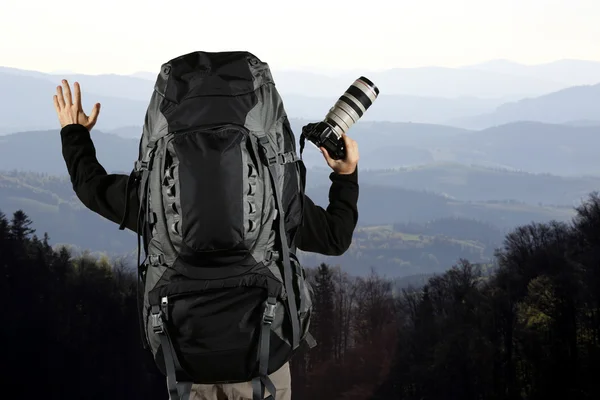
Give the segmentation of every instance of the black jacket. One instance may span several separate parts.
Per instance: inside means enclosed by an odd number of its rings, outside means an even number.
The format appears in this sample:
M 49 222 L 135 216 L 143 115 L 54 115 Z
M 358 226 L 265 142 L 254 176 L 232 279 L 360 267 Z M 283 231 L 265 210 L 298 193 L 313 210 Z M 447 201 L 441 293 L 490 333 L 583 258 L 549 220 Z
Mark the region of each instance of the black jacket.
M 139 206 L 139 200 L 136 191 L 125 192 L 128 175 L 120 174 L 108 174 L 96 158 L 96 151 L 88 130 L 83 125 L 73 124 L 64 127 L 61 131 L 62 151 L 75 193 L 85 206 L 105 218 L 119 224 L 125 210 L 125 196 L 129 196 L 128 215 L 125 216 L 125 227 L 135 232 L 137 228 L 137 210 Z M 304 222 L 296 237 L 296 246 L 300 250 L 328 255 L 340 255 L 346 251 L 351 243 L 353 234 L 358 218 L 357 202 L 359 193 L 357 170 L 351 175 L 342 175 L 332 172 L 329 177 L 332 182 L 329 193 L 329 206 L 325 209 L 316 204 L 305 194 Z

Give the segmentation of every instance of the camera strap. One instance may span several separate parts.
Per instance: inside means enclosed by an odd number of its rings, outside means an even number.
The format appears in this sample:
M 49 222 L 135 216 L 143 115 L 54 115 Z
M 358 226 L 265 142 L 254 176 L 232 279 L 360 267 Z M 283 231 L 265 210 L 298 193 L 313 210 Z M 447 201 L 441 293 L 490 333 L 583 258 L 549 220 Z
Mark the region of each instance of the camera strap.
M 301 133 L 299 141 L 300 145 L 300 150 L 299 152 L 300 160 L 302 160 L 302 155 L 305 144 L 306 137 L 305 137 L 304 133 Z

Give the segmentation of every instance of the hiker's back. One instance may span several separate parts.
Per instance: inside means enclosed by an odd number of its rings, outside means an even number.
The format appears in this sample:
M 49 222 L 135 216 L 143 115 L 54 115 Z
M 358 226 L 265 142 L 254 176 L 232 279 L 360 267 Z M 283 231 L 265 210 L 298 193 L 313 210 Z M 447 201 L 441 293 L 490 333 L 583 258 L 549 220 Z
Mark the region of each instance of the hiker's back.
M 171 398 L 176 398 L 174 376 L 181 382 L 209 383 L 249 381 L 261 375 L 263 384 L 273 391 L 266 376 L 284 365 L 303 340 L 310 340 L 308 328 L 312 305 L 309 287 L 294 252 L 293 239 L 303 215 L 304 166 L 297 156 L 294 136 L 268 66 L 248 52 L 195 52 L 171 60 L 162 66 L 149 106 L 141 140 L 137 169 L 146 260 L 141 271 L 144 284 L 142 328 L 159 367 L 168 377 Z M 259 379 L 253 381 L 258 388 Z

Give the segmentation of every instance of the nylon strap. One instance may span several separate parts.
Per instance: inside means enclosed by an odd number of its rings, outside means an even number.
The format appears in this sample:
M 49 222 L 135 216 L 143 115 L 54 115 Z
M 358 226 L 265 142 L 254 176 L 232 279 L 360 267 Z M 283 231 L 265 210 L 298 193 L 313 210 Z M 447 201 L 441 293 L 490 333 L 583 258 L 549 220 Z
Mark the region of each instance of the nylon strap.
M 268 375 L 268 369 L 270 354 L 270 347 L 271 325 L 274 319 L 276 304 L 276 297 L 269 297 L 265 306 L 265 311 L 263 315 L 262 325 L 259 336 L 258 358 L 259 366 L 259 375 L 252 380 L 253 398 L 252 400 L 261 400 L 264 398 L 265 388 L 269 391 L 270 395 L 267 399 L 276 400 L 276 389 L 272 381 Z
M 279 229 L 282 252 L 284 279 L 284 285 L 287 296 L 287 302 L 290 314 L 292 325 L 292 346 L 295 350 L 299 345 L 299 327 L 298 314 L 294 290 L 292 282 L 292 270 L 290 258 L 290 250 L 287 241 L 287 236 L 285 228 L 285 212 L 282 203 L 278 182 L 278 175 L 275 166 L 276 158 L 272 157 L 274 153 L 269 138 L 265 135 L 261 135 L 258 140 L 264 153 L 267 163 L 271 179 L 276 202 L 278 211 Z
M 151 173 L 148 167 L 151 161 L 145 162 L 136 161 L 134 171 L 131 175 L 135 174 L 137 180 L 141 174 L 139 187 L 143 194 L 142 199 L 146 199 L 146 204 L 144 208 L 140 202 L 136 223 L 137 245 L 137 262 L 138 272 L 136 286 L 136 294 L 138 310 L 138 316 L 140 328 L 140 334 L 142 338 L 142 345 L 145 351 L 150 345 L 146 336 L 146 328 L 144 324 L 142 305 L 140 299 L 140 281 L 144 283 L 144 274 L 147 268 L 146 264 L 141 262 L 141 236 L 140 231 L 145 230 L 148 222 L 148 175 Z M 152 148 L 146 153 L 148 157 L 152 157 L 154 153 Z M 148 255 L 148 249 L 144 239 L 144 253 Z M 145 217 L 142 221 L 142 208 L 145 212 Z M 126 213 L 124 214 L 122 225 L 125 223 Z M 126 204 L 129 200 L 129 194 L 127 191 Z M 154 146 L 154 142 L 150 142 L 147 146 Z
M 161 310 L 160 306 L 154 305 L 152 308 L 152 324 L 154 332 L 159 336 L 163 353 L 167 378 L 167 387 L 169 395 L 169 400 L 188 400 L 190 395 L 190 386 L 186 383 L 178 384 L 176 376 L 176 371 L 182 369 L 172 344 L 167 328 L 164 323 L 166 319 L 165 310 Z

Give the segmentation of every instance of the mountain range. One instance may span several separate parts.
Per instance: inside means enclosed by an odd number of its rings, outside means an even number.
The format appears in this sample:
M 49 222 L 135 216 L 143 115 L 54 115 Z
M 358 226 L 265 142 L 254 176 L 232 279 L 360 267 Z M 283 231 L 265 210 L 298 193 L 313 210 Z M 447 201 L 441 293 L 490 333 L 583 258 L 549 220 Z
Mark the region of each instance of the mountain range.
M 533 221 L 570 220 L 574 207 L 600 186 L 600 165 L 596 150 L 600 145 L 600 63 L 565 61 L 530 67 L 501 60 L 457 68 L 395 69 L 364 74 L 376 82 L 383 93 L 359 123 L 348 132 L 360 144 L 360 174 L 359 223 L 353 248 L 345 255 L 330 262 L 343 262 L 345 268 L 363 270 L 366 264 L 382 267 L 391 274 L 421 273 L 442 270 L 462 256 L 485 263 L 502 232 Z M 50 232 L 52 244 L 65 243 L 84 249 L 134 256 L 135 238 L 129 231 L 118 237 L 116 226 L 86 209 L 75 196 L 62 158 L 58 125 L 51 98 L 62 77 L 82 83 L 84 108 L 88 111 L 96 101 L 102 104 L 101 116 L 92 133 L 99 160 L 109 172 L 129 173 L 137 156 L 139 139 L 155 74 L 141 71 L 130 76 L 114 75 L 51 74 L 0 67 L 0 210 L 7 214 L 23 208 L 35 222 L 39 233 Z M 297 140 L 304 124 L 321 118 L 357 75 L 356 71 L 335 76 L 301 71 L 273 71 Z M 302 157 L 308 168 L 307 193 L 318 205 L 327 206 L 331 170 L 325 165 L 322 155 L 308 142 Z M 450 229 L 415 233 L 414 226 L 437 226 L 434 220 Z M 313 265 L 324 259 L 300 254 Z
M 546 123 L 600 125 L 600 84 L 584 85 L 571 87 L 535 98 L 527 98 L 503 104 L 497 107 L 494 111 L 473 117 L 464 118 L 453 121 L 453 125 L 479 129 L 509 123 L 515 121 L 533 121 Z
M 532 123 L 515 123 L 480 131 L 472 131 L 443 126 L 400 123 L 367 122 L 355 126 L 353 136 L 360 144 L 360 169 L 361 183 L 431 192 L 453 200 L 468 201 L 514 200 L 534 205 L 576 205 L 590 192 L 600 187 L 600 166 L 596 150 L 600 145 L 600 128 Z M 59 130 L 23 132 L 0 136 L 0 170 L 28 171 L 60 176 L 66 174 L 66 167 L 62 156 Z M 110 172 L 129 173 L 137 156 L 140 126 L 120 129 L 118 134 L 92 129 L 92 136 L 100 163 Z M 325 164 L 322 155 L 310 144 L 303 151 L 303 159 L 308 168 L 307 186 L 328 186 L 329 169 Z M 305 120 L 291 120 L 292 127 L 297 134 Z
M 481 129 L 516 121 L 530 121 L 553 123 L 600 125 L 600 102 L 596 101 L 600 96 L 600 63 L 565 60 L 545 65 L 527 66 L 497 61 L 480 65 L 457 68 L 400 68 L 366 73 L 381 89 L 380 97 L 363 117 L 362 121 L 410 122 L 449 125 L 459 127 Z M 114 75 L 51 74 L 5 67 L 0 68 L 0 134 L 28 130 L 49 129 L 58 125 L 51 100 L 62 77 L 82 83 L 83 103 L 87 111 L 96 101 L 103 105 L 97 128 L 104 130 L 112 130 L 128 126 L 138 126 L 144 118 L 156 73 L 140 72 L 133 75 Z M 336 76 L 299 71 L 272 71 L 290 118 L 322 119 L 329 109 L 357 76 L 348 73 Z M 564 71 L 577 71 L 572 78 Z
M 361 170 L 399 169 L 433 164 L 450 163 L 511 171 L 568 176 L 600 175 L 600 163 L 597 153 L 600 143 L 600 126 L 577 126 L 528 122 L 513 123 L 477 131 L 438 125 L 363 121 L 352 128 L 350 135 L 359 143 Z M 36 171 L 57 174 L 64 173 L 65 167 L 61 152 L 61 141 L 58 129 L 50 130 L 21 132 L 0 136 L 0 170 L 11 170 Z M 137 156 L 141 126 L 131 126 L 108 132 L 93 128 L 92 135 L 100 162 L 110 171 L 130 171 Z M 311 142 L 307 142 L 303 154 L 303 159 L 308 168 L 320 167 L 324 165 L 323 157 Z M 301 128 L 308 120 L 291 119 L 291 126 L 298 139 Z

